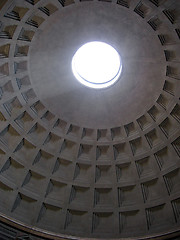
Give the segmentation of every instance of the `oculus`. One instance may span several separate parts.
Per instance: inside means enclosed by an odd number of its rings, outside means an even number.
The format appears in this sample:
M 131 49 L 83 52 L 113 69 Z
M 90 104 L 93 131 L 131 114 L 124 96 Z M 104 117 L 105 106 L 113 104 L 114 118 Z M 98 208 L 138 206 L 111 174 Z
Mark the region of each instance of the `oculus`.
M 72 59 L 72 70 L 74 75 L 79 82 L 87 87 L 99 89 L 108 87 L 114 84 L 119 78 L 121 74 L 122 70 L 122 65 L 121 58 L 117 51 L 113 47 L 106 43 L 102 42 L 95 41 L 93 42 L 89 42 L 85 44 L 78 49 L 74 55 Z

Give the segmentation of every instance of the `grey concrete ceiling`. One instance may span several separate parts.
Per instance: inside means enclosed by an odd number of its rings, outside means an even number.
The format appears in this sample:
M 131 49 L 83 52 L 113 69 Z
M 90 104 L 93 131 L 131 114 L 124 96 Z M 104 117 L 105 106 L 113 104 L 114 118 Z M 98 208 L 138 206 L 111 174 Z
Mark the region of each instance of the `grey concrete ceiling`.
M 180 2 L 175 0 L 122 0 L 114 1 L 32 0 L 0 0 L 0 220 L 20 229 L 45 238 L 56 239 L 106 238 L 113 239 L 146 239 L 150 238 L 166 239 L 170 233 L 179 235 L 180 227 L 180 97 L 180 70 L 179 66 L 180 58 Z M 104 90 L 95 90 L 82 86 L 74 77 L 71 70 L 71 60 L 73 55 L 82 44 L 95 40 L 107 42 L 117 49 L 122 58 L 123 64 L 122 76 L 116 84 Z
M 127 8 L 122 8 L 112 4 L 105 4 L 102 2 L 86 2 L 72 5 L 62 11 L 58 11 L 43 27 L 41 32 L 35 36 L 30 53 L 30 69 L 33 88 L 42 101 L 51 111 L 64 119 L 82 127 L 97 128 L 105 128 L 116 127 L 122 124 L 126 124 L 141 116 L 152 106 L 159 96 L 163 87 L 166 68 L 166 60 L 161 45 L 157 36 L 148 24 L 134 12 Z M 98 90 L 90 89 L 81 85 L 75 78 L 72 73 L 71 66 L 71 61 L 73 56 L 79 47 L 89 41 L 102 41 L 111 44 L 121 54 L 123 65 L 123 73 L 121 78 L 118 83 L 104 90 Z

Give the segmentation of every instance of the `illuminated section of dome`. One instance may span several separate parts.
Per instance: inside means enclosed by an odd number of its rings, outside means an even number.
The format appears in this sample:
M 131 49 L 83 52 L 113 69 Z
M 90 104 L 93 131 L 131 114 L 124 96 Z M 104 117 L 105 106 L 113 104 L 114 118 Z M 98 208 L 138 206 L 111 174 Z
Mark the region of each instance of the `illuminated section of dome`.
M 78 81 L 88 87 L 99 89 L 108 87 L 115 83 L 119 78 L 121 74 L 122 68 L 122 64 L 120 56 L 116 50 L 111 46 L 103 42 L 99 42 L 95 41 L 96 42 L 90 42 L 85 44 L 78 49 L 73 57 L 72 62 L 72 70 L 74 75 Z

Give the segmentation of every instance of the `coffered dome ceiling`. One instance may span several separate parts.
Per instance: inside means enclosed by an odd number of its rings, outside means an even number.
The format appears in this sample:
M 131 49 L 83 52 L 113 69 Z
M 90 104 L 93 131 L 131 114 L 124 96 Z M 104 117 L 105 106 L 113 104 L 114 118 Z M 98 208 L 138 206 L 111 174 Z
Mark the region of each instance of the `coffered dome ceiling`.
M 180 2 L 176 0 L 109 0 L 102 1 L 68 0 L 0 0 L 0 220 L 12 226 L 37 236 L 54 239 L 101 238 L 118 238 L 147 239 L 155 237 L 164 238 L 172 233 L 178 235 L 180 228 L 180 101 L 179 95 L 180 91 Z M 112 45 L 121 55 L 123 67 L 120 79 L 111 87 L 99 90 L 91 89 L 80 84 L 75 78 L 71 69 L 71 59 L 79 47 L 90 41 L 101 41 Z

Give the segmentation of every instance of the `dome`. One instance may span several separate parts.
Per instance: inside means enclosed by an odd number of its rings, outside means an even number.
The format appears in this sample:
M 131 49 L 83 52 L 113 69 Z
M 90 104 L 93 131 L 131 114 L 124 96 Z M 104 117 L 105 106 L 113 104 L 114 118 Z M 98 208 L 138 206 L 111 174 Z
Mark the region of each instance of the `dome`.
M 0 0 L 0 239 L 8 239 L 83 239 L 171 239 L 180 236 L 180 86 L 180 18 L 180 2 L 175 0 L 40 0 Z M 112 85 L 105 88 L 92 88 L 82 85 L 75 77 L 72 70 L 72 60 L 79 48 L 90 42 L 100 42 L 110 45 L 117 52 L 121 65 L 117 66 L 108 58 L 104 60 L 97 57 L 92 61 L 86 61 L 99 69 L 102 62 L 101 68 L 104 74 L 102 80 L 99 75 L 96 80 L 100 84 L 104 81 L 115 80 Z M 108 77 L 107 67 L 115 67 L 115 76 Z M 91 82 L 86 74 L 88 70 L 83 72 L 86 81 Z

